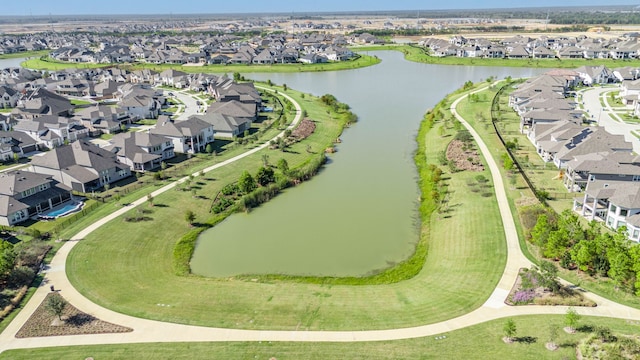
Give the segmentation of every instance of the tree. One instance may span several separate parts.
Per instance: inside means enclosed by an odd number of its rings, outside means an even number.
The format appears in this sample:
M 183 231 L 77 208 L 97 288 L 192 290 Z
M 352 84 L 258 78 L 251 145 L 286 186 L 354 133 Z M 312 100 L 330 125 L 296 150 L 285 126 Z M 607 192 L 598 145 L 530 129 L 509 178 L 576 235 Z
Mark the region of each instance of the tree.
M 167 166 L 167 163 L 164 161 L 162 161 L 161 164 L 161 170 L 166 170 Z
M 257 185 L 255 180 L 248 171 L 244 171 L 241 175 L 238 181 L 238 186 L 241 191 L 246 194 L 247 194 L 251 192 L 256 189 Z
M 205 151 L 206 153 L 211 155 L 212 154 L 214 150 L 212 144 L 210 143 L 205 146 Z
M 553 350 L 555 350 L 557 347 L 556 341 L 558 337 L 558 326 L 555 324 L 550 324 L 548 329 L 549 331 L 548 345 L 548 349 Z
M 540 271 L 541 285 L 546 288 L 550 289 L 551 291 L 555 293 L 559 290 L 560 286 L 557 279 L 557 275 L 558 271 L 555 265 L 551 262 L 543 260 L 541 261 L 539 271 Z
M 283 85 L 283 90 L 286 91 L 288 90 L 288 88 L 287 84 L 283 84 L 282 87 Z
M 8 241 L 0 240 L 0 279 L 3 278 L 14 268 L 16 260 L 16 255 L 12 244 Z
M 185 220 L 188 222 L 189 226 L 192 226 L 195 220 L 196 215 L 195 214 L 192 210 L 186 210 L 185 213 Z
M 59 294 L 55 294 L 49 296 L 45 305 L 46 310 L 53 315 L 57 316 L 61 321 L 61 316 L 68 303 Z
M 508 341 L 512 341 L 515 336 L 516 336 L 517 330 L 516 325 L 513 319 L 509 318 L 505 323 L 503 329 L 504 334 L 506 338 Z
M 256 182 L 262 186 L 266 186 L 270 183 L 275 181 L 275 176 L 274 171 L 272 168 L 268 167 L 261 167 L 258 171 L 256 175 Z
M 289 168 L 287 160 L 283 158 L 282 157 L 279 161 L 278 159 L 277 168 L 284 174 L 286 174 L 288 172 Z
M 261 155 L 261 157 L 263 164 L 264 167 L 269 167 L 269 155 L 265 153 Z
M 155 205 L 153 203 L 154 199 L 151 193 L 150 192 L 147 196 L 147 200 L 150 206 L 151 206 Z
M 531 242 L 542 248 L 546 244 L 549 234 L 553 229 L 550 223 L 546 214 L 543 214 L 539 216 L 535 226 L 534 226 L 530 232 L 531 238 Z
M 581 317 L 576 311 L 573 307 L 569 307 L 565 315 L 565 324 L 567 327 L 568 332 L 574 333 L 576 331 L 576 327 Z

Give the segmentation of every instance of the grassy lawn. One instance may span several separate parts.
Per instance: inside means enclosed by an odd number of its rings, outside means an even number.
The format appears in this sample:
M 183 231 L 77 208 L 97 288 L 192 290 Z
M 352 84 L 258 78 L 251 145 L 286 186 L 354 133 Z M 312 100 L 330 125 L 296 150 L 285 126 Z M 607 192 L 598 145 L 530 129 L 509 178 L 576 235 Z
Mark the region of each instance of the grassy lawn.
M 47 57 L 43 59 L 38 57 L 36 58 L 29 59 L 21 63 L 22 67 L 30 69 L 41 70 L 57 71 L 66 69 L 70 68 L 87 69 L 107 67 L 112 66 L 109 64 L 81 63 L 73 63 L 63 62 L 57 61 L 51 58 Z
M 563 316 L 521 316 L 512 318 L 516 324 L 517 334 L 524 341 L 506 344 L 501 340 L 505 319 L 496 320 L 435 336 L 421 338 L 391 341 L 343 343 L 279 342 L 219 342 L 197 343 L 151 343 L 62 347 L 5 351 L 0 355 L 0 359 L 24 360 L 43 359 L 83 359 L 91 357 L 97 360 L 130 358 L 139 359 L 264 359 L 275 358 L 279 360 L 294 359 L 478 359 L 576 359 L 575 346 L 580 340 L 589 336 L 588 332 L 580 331 L 575 334 L 568 334 L 560 329 L 556 341 L 560 348 L 553 352 L 546 349 L 545 345 L 549 336 L 549 323 L 563 327 Z M 614 334 L 638 334 L 638 325 L 623 320 L 599 318 L 584 318 L 579 322 L 583 327 L 596 325 L 609 327 Z
M 22 58 L 23 57 L 38 57 L 42 56 L 47 55 L 49 54 L 50 50 L 43 50 L 39 51 L 31 51 L 21 52 L 9 54 L 4 54 L 0 55 L 0 59 Z
M 171 191 L 156 198 L 150 216 L 154 220 L 132 224 L 117 220 L 93 233 L 75 247 L 68 260 L 67 272 L 75 287 L 95 302 L 123 313 L 166 321 L 213 326 L 255 329 L 339 329 L 392 328 L 436 322 L 469 312 L 484 302 L 501 276 L 506 252 L 499 214 L 493 197 L 485 197 L 467 190 L 466 180 L 478 174 L 461 172 L 450 175 L 449 186 L 455 190 L 449 196 L 450 204 L 455 204 L 448 216 L 434 216 L 429 223 L 423 224 L 424 236 L 428 236 L 429 255 L 421 272 L 410 280 L 384 285 L 345 286 L 332 284 L 332 278 L 317 284 L 267 278 L 254 282 L 235 279 L 207 279 L 194 276 L 176 277 L 171 267 L 173 247 L 178 239 L 190 229 L 182 216 L 187 208 L 196 212 L 198 222 L 205 221 L 209 216 L 207 210 L 212 198 L 222 186 L 236 179 L 244 169 L 254 172 L 262 164 L 260 152 L 207 175 L 206 180 L 196 179 L 200 188 L 198 192 L 209 200 L 195 199 L 185 192 Z M 314 120 L 320 120 L 314 134 L 285 153 L 266 149 L 273 164 L 282 156 L 293 168 L 304 163 L 307 144 L 312 144 L 312 151 L 321 151 L 336 138 L 340 130 L 338 124 L 330 121 L 319 102 L 307 95 L 304 99 L 289 91 Z M 437 136 L 432 130 L 424 140 L 429 150 L 428 159 L 435 162 L 437 151 L 448 144 L 449 138 Z M 171 307 L 157 307 L 158 303 L 171 304 Z
M 305 72 L 328 71 L 346 70 L 360 68 L 377 64 L 381 61 L 375 57 L 363 55 L 352 60 L 340 62 L 334 62 L 322 64 L 285 64 L 263 65 L 216 65 L 194 66 L 184 66 L 177 64 L 145 64 L 141 63 L 131 64 L 107 64 L 77 63 L 60 62 L 50 58 L 43 60 L 39 58 L 27 60 L 21 64 L 23 67 L 32 69 L 43 70 L 59 70 L 67 68 L 94 68 L 116 66 L 123 67 L 131 70 L 140 69 L 151 69 L 157 71 L 163 71 L 169 69 L 173 69 L 191 73 L 230 73 L 237 72 L 242 73 L 261 72 Z
M 70 103 L 75 106 L 87 105 L 92 104 L 92 103 L 93 102 L 79 99 L 72 99 L 71 98 Z
M 13 109 L 14 108 L 0 108 L 0 113 L 11 113 Z

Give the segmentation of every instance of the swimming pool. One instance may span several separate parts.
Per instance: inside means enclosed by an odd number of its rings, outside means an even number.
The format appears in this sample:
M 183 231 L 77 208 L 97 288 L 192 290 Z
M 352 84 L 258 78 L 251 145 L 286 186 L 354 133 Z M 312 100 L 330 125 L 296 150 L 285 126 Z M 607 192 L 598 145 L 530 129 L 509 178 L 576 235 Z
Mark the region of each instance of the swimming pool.
M 44 213 L 40 214 L 40 218 L 47 219 L 52 219 L 64 216 L 80 210 L 83 206 L 83 202 L 78 202 L 72 201 L 62 206 Z

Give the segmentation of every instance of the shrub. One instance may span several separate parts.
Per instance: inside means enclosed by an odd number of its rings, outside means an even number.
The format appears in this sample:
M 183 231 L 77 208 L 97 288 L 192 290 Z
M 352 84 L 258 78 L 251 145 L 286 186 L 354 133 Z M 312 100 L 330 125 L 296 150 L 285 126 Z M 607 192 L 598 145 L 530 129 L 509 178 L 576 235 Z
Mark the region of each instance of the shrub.
M 531 290 L 522 290 L 514 293 L 512 297 L 512 301 L 513 303 L 518 305 L 531 303 L 535 298 L 535 292 Z

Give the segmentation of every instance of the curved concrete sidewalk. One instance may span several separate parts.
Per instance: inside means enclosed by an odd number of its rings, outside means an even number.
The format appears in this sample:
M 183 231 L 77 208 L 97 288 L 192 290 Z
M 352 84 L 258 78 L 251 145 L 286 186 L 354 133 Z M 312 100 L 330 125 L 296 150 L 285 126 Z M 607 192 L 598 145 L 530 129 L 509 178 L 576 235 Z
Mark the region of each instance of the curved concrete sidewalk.
M 525 258 L 520 249 L 514 220 L 510 209 L 499 168 L 482 139 L 456 111 L 457 105 L 464 97 L 452 103 L 451 111 L 462 124 L 471 132 L 491 171 L 506 238 L 508 251 L 507 263 L 502 277 L 493 293 L 483 306 L 465 315 L 435 324 L 399 329 L 360 331 L 290 331 L 244 330 L 213 328 L 175 324 L 137 318 L 117 313 L 94 304 L 76 291 L 66 278 L 65 269 L 66 256 L 77 241 L 105 222 L 96 222 L 95 226 L 80 233 L 75 240 L 66 244 L 57 253 L 46 276 L 46 281 L 16 318 L 0 336 L 0 352 L 9 349 L 78 345 L 159 342 L 238 341 L 345 342 L 392 340 L 423 337 L 447 332 L 505 317 L 530 314 L 566 314 L 567 306 L 532 306 L 512 307 L 504 305 L 504 301 L 515 280 L 519 267 L 528 267 L 531 263 Z M 46 295 L 49 284 L 54 284 L 58 287 L 62 287 L 61 293 L 71 303 L 79 309 L 104 320 L 133 328 L 132 333 L 70 336 L 16 339 L 14 335 Z M 580 314 L 587 315 L 640 320 L 640 310 L 617 304 L 593 294 L 587 293 L 588 297 L 597 302 L 598 308 L 575 308 Z M 174 183 L 154 192 L 154 196 L 175 186 Z M 300 117 L 300 107 L 295 103 L 298 114 L 296 120 Z M 222 163 L 205 170 L 210 171 L 224 164 Z M 143 203 L 146 199 L 136 201 L 135 206 Z M 119 215 L 114 214 L 109 220 Z

